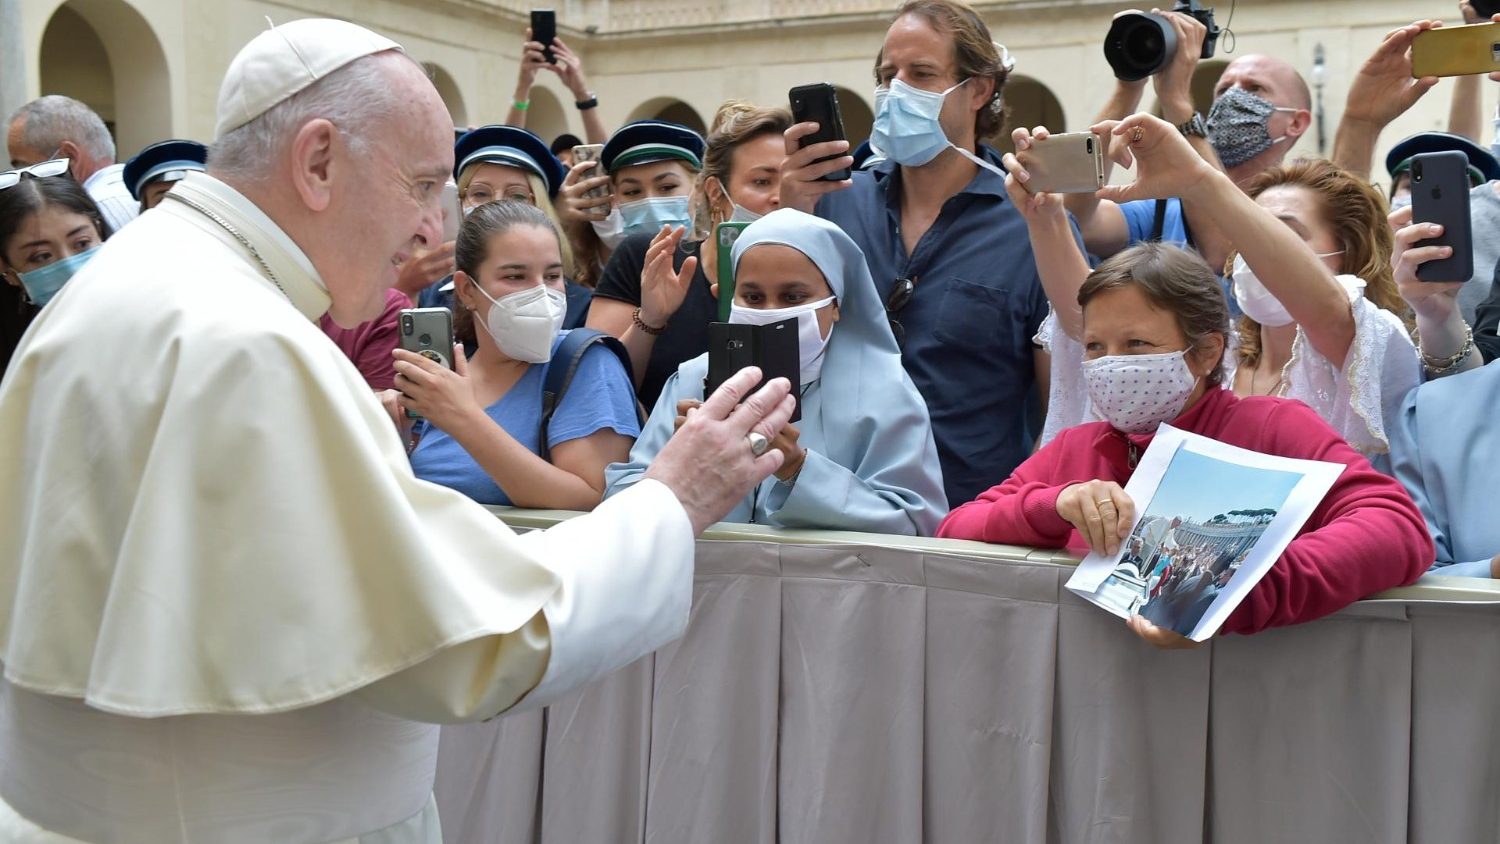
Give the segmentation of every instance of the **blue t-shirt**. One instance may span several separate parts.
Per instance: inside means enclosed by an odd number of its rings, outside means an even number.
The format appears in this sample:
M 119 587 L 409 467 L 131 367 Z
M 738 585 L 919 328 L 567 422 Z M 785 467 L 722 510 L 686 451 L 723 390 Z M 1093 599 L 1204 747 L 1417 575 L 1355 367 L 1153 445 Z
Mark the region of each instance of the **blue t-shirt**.
M 548 434 L 549 449 L 607 428 L 634 439 L 640 432 L 636 401 L 630 380 L 618 357 L 608 349 L 594 344 L 583 354 L 573 379 L 551 419 Z M 460 491 L 481 504 L 510 505 L 512 500 L 455 439 L 440 429 L 424 421 L 418 421 L 420 440 L 409 458 L 416 477 Z M 545 371 L 549 364 L 533 364 L 508 392 L 485 410 L 488 416 L 533 453 L 540 453 L 538 441 Z
M 1032 254 L 1026 222 L 1009 201 L 1001 176 L 982 168 L 965 188 L 948 199 L 910 256 L 900 233 L 900 168 L 890 160 L 853 174 L 852 187 L 822 197 L 815 212 L 843 229 L 862 250 L 881 299 L 885 302 L 898 278 L 915 278 L 912 301 L 896 315 L 906 332 L 902 363 L 927 402 L 950 507 L 966 503 L 1005 479 L 1029 455 L 1034 438 L 1028 429 L 1027 402 L 1035 381 L 1033 337 L 1049 309 Z M 993 149 L 981 147 L 982 156 L 998 165 L 1001 157 Z
M 1123 203 L 1119 207 L 1125 218 L 1129 234 L 1129 245 L 1133 246 L 1139 243 L 1151 240 L 1154 226 L 1157 200 L 1136 200 Z M 1166 205 L 1161 238 L 1162 242 L 1179 246 L 1187 246 L 1188 239 L 1180 200 L 1173 198 L 1165 199 Z

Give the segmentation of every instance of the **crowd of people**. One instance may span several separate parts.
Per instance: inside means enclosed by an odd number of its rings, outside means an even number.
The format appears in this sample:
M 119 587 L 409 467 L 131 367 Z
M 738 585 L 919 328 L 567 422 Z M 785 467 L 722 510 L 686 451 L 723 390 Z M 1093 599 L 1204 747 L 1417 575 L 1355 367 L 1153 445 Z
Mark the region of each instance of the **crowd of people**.
M 657 455 L 704 403 L 709 340 L 727 270 L 734 280 L 728 322 L 755 325 L 797 320 L 802 416 L 770 441 L 782 464 L 729 513 L 731 522 L 955 538 L 1115 554 L 1129 534 L 1136 507 L 1123 488 L 1161 423 L 1264 453 L 1344 463 L 1344 475 L 1224 630 L 1243 633 L 1312 619 L 1426 573 L 1500 576 L 1500 529 L 1480 511 L 1482 470 L 1492 437 L 1482 409 L 1500 390 L 1500 371 L 1483 366 L 1500 352 L 1500 150 L 1479 144 L 1477 79 L 1455 94 L 1455 133 L 1424 133 L 1399 143 L 1388 158 L 1389 192 L 1370 183 L 1378 135 L 1437 81 L 1411 78 L 1411 40 L 1438 23 L 1424 20 L 1389 33 L 1354 79 L 1331 159 L 1288 157 L 1312 122 L 1310 89 L 1294 67 L 1271 55 L 1240 55 L 1223 70 L 1207 115 L 1195 111 L 1190 89 L 1206 30 L 1192 15 L 1168 13 L 1179 45 L 1169 65 L 1148 80 L 1120 81 L 1092 128 L 1112 164 L 1135 167 L 1134 180 L 1090 193 L 1051 194 L 1030 189 L 1036 144 L 1061 127 L 1010 127 L 1015 152 L 1001 155 L 990 143 L 1007 130 L 1006 83 L 1016 64 L 975 11 L 955 0 L 907 0 L 874 50 L 877 115 L 864 155 L 844 140 L 802 144 L 816 130 L 779 105 L 725 102 L 705 137 L 682 125 L 648 119 L 605 131 L 579 59 L 564 43 L 525 42 L 515 100 L 504 122 L 454 133 L 455 238 L 425 240 L 401 256 L 379 317 L 349 325 L 322 313 L 318 325 L 384 402 L 417 476 L 491 505 L 586 511 L 644 479 Z M 0 368 L 42 310 L 66 306 L 69 279 L 146 213 L 234 164 L 234 150 L 172 138 L 149 146 L 121 165 L 104 122 L 81 102 L 51 94 L 24 105 L 6 124 L 10 166 L 0 186 Z M 1411 218 L 1411 156 L 1458 149 L 1471 160 L 1474 278 L 1419 281 L 1417 268 L 1452 251 L 1425 244 L 1440 228 Z M 529 93 L 538 73 L 555 72 L 576 95 L 587 138 L 542 139 L 525 128 Z M 401 311 L 418 306 L 450 308 L 458 342 L 452 368 L 398 347 Z M 1184 645 L 1183 637 L 1137 617 L 1132 628 L 1159 646 Z M 727 255 L 711 234 L 724 222 L 749 224 Z M 1146 85 L 1153 85 L 1160 116 L 1139 112 Z M 554 367 L 567 367 L 561 395 L 548 388 Z M 584 140 L 603 147 L 597 156 L 574 157 Z M 1199 572 L 1218 586 L 1227 568 Z

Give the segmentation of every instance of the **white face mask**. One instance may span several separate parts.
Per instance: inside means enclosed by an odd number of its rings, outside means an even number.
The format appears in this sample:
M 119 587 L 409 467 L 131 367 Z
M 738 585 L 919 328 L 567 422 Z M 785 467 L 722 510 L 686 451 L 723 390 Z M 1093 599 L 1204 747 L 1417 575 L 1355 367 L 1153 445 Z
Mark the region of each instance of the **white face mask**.
M 799 306 L 777 309 L 754 309 L 732 304 L 729 322 L 733 324 L 766 325 L 777 323 L 795 317 L 798 321 L 798 332 L 800 363 L 800 380 L 803 387 L 820 377 L 828 338 L 823 336 L 818 324 L 817 312 L 835 302 L 835 297 L 829 297 L 823 300 Z
M 1197 383 L 1186 361 L 1186 350 L 1159 354 L 1107 356 L 1084 362 L 1083 368 L 1088 393 L 1094 412 L 1122 432 L 1136 434 L 1154 432 L 1160 424 L 1170 421 L 1180 415 Z
M 740 223 L 752 223 L 762 218 L 764 215 L 752 211 L 736 203 L 731 200 L 733 210 L 727 222 Z
M 618 207 L 613 207 L 608 216 L 604 221 L 591 221 L 591 225 L 596 233 L 607 248 L 612 251 L 618 247 L 625 237 L 623 217 Z
M 484 326 L 502 353 L 515 360 L 531 363 L 542 363 L 550 360 L 553 345 L 561 329 L 566 313 L 566 297 L 564 293 L 543 284 L 494 299 L 476 282 L 472 287 L 491 303 Z
M 1233 293 L 1241 311 L 1248 317 L 1261 325 L 1269 327 L 1282 327 L 1293 323 L 1293 318 L 1285 308 L 1264 285 L 1249 267 L 1242 256 L 1236 256 L 1232 277 L 1233 281 Z M 1318 253 L 1318 257 L 1325 258 L 1343 254 L 1343 250 L 1326 253 Z

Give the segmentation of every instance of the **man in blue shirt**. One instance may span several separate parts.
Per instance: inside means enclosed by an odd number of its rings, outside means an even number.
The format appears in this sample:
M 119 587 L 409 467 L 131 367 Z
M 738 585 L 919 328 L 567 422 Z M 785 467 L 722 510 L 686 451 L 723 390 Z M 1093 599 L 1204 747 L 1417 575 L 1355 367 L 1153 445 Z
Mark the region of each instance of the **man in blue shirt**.
M 870 143 L 887 159 L 843 182 L 820 181 L 822 176 L 852 165 L 845 141 L 826 142 L 798 150 L 799 140 L 814 131 L 813 124 L 800 124 L 787 131 L 789 157 L 782 171 L 781 206 L 811 211 L 838 224 L 861 247 L 903 349 L 905 367 L 928 403 L 949 503 L 955 507 L 1004 479 L 1030 452 L 1033 439 L 1026 426 L 1026 400 L 1048 364 L 1031 340 L 1047 311 L 1024 220 L 1008 201 L 996 151 L 977 143 L 999 131 L 1004 118 L 1000 91 L 1012 64 L 974 12 L 958 2 L 929 2 L 903 4 L 886 36 L 876 67 L 879 109 Z

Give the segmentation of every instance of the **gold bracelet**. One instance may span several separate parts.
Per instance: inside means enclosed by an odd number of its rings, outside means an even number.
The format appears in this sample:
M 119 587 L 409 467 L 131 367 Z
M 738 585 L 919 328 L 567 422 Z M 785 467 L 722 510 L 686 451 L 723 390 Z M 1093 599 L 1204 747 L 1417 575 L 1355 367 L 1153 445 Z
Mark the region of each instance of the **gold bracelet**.
M 642 309 L 638 306 L 633 313 L 633 325 L 650 336 L 660 336 L 666 331 L 667 325 L 663 325 L 659 327 L 654 327 L 647 324 L 642 318 Z
M 1428 373 L 1436 377 L 1454 374 L 1470 356 L 1475 346 L 1472 326 L 1465 324 L 1466 333 L 1465 340 L 1458 352 L 1446 359 L 1433 359 L 1421 350 L 1419 335 L 1418 342 L 1418 347 L 1422 362 Z

